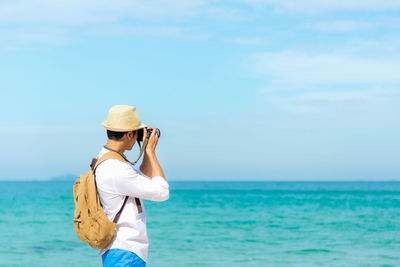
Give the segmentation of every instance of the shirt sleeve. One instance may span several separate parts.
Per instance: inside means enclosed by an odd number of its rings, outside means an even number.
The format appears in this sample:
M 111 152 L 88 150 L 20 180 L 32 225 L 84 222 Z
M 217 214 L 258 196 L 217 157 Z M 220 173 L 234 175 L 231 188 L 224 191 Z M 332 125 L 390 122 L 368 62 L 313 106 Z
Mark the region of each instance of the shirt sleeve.
M 116 177 L 114 186 L 117 192 L 124 195 L 141 198 L 149 200 L 158 201 L 166 201 L 169 197 L 169 185 L 165 179 L 160 176 L 156 176 L 152 178 L 149 177 L 125 163 L 119 162 L 114 162 L 119 165 L 118 177 Z

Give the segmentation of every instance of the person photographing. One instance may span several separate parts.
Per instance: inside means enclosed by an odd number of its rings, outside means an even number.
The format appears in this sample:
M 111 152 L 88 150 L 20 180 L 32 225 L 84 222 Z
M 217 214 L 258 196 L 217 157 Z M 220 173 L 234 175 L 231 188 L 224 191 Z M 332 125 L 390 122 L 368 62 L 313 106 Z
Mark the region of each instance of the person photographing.
M 95 169 L 95 180 L 100 201 L 105 214 L 109 220 L 116 223 L 115 238 L 108 247 L 99 251 L 104 267 L 117 266 L 145 266 L 147 259 L 149 242 L 147 236 L 145 211 L 142 200 L 163 201 L 169 199 L 169 185 L 155 153 L 160 131 L 154 127 L 148 128 L 140 122 L 135 106 L 118 105 L 110 108 L 106 122 L 101 123 L 107 131 L 108 140 L 98 155 L 98 160 L 107 154 L 118 153 L 123 159 L 110 158 L 101 162 Z M 132 149 L 136 142 L 142 148 L 138 160 L 143 152 L 143 160 L 139 169 L 135 169 L 130 161 L 125 157 L 124 152 Z

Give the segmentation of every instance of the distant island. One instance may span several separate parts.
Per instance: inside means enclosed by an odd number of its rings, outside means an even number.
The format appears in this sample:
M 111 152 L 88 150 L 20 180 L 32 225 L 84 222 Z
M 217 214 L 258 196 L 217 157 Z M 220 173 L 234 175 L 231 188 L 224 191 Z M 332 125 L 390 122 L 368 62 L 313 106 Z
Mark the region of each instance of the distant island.
M 75 181 L 78 177 L 78 175 L 72 174 L 66 174 L 64 175 L 53 177 L 49 180 L 53 181 Z

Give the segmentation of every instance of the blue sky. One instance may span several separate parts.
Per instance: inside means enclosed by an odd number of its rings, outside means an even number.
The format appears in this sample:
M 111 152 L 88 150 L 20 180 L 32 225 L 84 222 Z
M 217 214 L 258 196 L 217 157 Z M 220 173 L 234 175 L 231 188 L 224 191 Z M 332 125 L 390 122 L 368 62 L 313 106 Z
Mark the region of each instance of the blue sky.
M 135 105 L 143 123 L 160 127 L 162 134 L 158 148 L 159 158 L 168 177 L 172 180 L 383 180 L 400 179 L 400 1 L 344 1 L 283 0 L 189 1 L 95 1 L 89 0 L 71 1 L 5 1 L 0 2 L 1 137 L 3 152 L 0 163 L 1 180 L 44 179 L 69 173 L 78 174 L 85 172 L 92 157 L 96 156 L 106 140 L 101 122 L 106 119 L 108 109 L 115 104 Z M 128 158 L 136 159 L 137 149 L 127 153 Z

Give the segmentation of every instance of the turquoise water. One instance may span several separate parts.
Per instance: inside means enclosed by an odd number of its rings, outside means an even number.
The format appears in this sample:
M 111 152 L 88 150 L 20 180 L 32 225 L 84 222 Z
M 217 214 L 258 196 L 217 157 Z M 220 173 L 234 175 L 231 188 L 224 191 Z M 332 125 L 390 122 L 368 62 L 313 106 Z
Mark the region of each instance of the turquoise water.
M 193 182 L 171 182 L 170 200 L 161 203 L 145 201 L 150 242 L 148 266 L 330 266 L 400 266 L 400 182 Z M 0 182 L 0 227 L 1 231 L 0 266 L 102 266 L 96 250 L 81 242 L 75 235 L 72 223 L 73 213 L 72 182 Z

